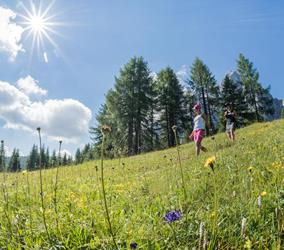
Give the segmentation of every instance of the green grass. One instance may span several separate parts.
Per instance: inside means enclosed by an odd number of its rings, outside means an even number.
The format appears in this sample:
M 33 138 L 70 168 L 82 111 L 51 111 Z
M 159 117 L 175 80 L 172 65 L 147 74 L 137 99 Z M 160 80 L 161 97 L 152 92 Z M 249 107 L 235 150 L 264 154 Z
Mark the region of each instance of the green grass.
M 193 143 L 180 146 L 181 163 L 184 175 L 187 200 L 185 200 L 176 148 L 150 153 L 128 158 L 104 161 L 107 200 L 116 241 L 120 249 L 130 249 L 130 243 L 136 241 L 138 249 L 198 249 L 200 244 L 200 225 L 202 221 L 208 236 L 208 249 L 283 249 L 284 243 L 284 119 L 270 123 L 259 123 L 236 131 L 237 140 L 235 144 L 229 143 L 225 134 L 218 134 L 214 140 L 208 138 L 204 140 L 204 144 L 210 151 L 196 159 Z M 58 214 L 55 213 L 54 202 L 54 188 L 56 169 L 43 170 L 44 196 L 47 223 L 50 239 L 48 239 L 43 223 L 40 197 L 39 172 L 8 174 L 6 183 L 2 182 L 0 212 L 0 249 L 77 249 L 115 249 L 109 232 L 101 193 L 100 170 L 100 161 L 94 161 L 75 166 L 60 168 L 57 196 L 58 202 Z M 182 219 L 169 224 L 164 221 L 163 217 L 167 212 L 179 209 L 183 212 Z M 216 155 L 214 170 L 204 167 L 206 158 Z M 241 236 L 241 226 L 243 218 L 246 218 L 246 229 Z M 59 228 L 55 225 L 58 217 Z M 261 206 L 257 203 L 261 196 Z M 265 191 L 266 195 L 260 196 Z

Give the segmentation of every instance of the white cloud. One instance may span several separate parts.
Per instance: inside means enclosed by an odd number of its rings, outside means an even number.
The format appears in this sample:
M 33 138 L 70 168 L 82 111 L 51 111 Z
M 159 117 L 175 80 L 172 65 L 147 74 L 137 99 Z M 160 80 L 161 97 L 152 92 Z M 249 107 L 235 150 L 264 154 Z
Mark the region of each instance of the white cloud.
M 25 93 L 9 83 L 0 81 L 0 116 L 5 122 L 4 127 L 9 129 L 26 130 L 24 131 L 35 132 L 36 127 L 41 127 L 44 135 L 53 140 L 62 140 L 67 143 L 78 143 L 88 134 L 89 126 L 92 116 L 91 110 L 77 100 L 71 99 L 55 100 L 57 99 L 48 99 L 44 101 L 36 102 L 31 101 Z
M 0 52 L 3 52 L 8 54 L 11 60 L 15 59 L 19 51 L 23 51 L 22 45 L 20 42 L 22 34 L 24 30 L 23 27 L 20 26 L 13 22 L 13 21 L 16 17 L 16 13 L 15 13 L 10 9 L 4 8 L 0 6 Z
M 186 85 L 186 81 L 189 79 L 190 75 L 190 70 L 188 66 L 186 65 L 182 65 L 180 71 L 179 69 L 176 73 L 178 79 L 181 84 Z
M 17 82 L 17 85 L 20 90 L 26 94 L 29 95 L 31 94 L 44 96 L 47 94 L 47 90 L 43 89 L 38 86 L 38 81 L 34 79 L 30 76 L 28 74 L 28 76 L 24 78 L 20 78 Z
M 70 151 L 66 149 L 62 149 L 60 153 L 61 157 L 64 157 L 65 153 L 67 157 L 71 156 L 72 158 L 73 156 Z M 56 154 L 59 155 L 59 151 L 57 151 Z
M 150 76 L 155 82 L 157 80 L 158 76 L 156 72 L 152 71 L 151 73 L 150 71 Z

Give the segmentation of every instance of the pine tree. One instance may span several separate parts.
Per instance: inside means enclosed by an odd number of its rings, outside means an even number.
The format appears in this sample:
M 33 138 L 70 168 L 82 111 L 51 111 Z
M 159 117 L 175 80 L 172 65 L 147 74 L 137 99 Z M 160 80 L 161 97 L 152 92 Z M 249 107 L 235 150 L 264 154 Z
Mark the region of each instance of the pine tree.
M 243 90 L 241 85 L 240 83 L 236 83 L 226 75 L 224 79 L 221 84 L 220 91 L 220 101 L 221 107 L 225 108 L 226 104 L 232 104 L 234 110 L 237 114 L 237 125 L 239 126 L 243 126 L 244 124 L 243 116 L 247 111 L 247 106 L 244 100 Z M 224 130 L 224 111 L 226 110 L 221 109 L 220 116 L 220 130 Z
M 65 166 L 68 164 L 67 155 L 65 151 L 62 161 L 62 165 Z
M 39 164 L 39 156 L 38 147 L 35 145 L 33 145 L 32 149 L 28 157 L 27 162 L 27 169 L 30 170 L 34 170 L 38 168 Z
M 51 160 L 51 166 L 53 167 L 57 166 L 58 162 L 57 155 L 56 157 L 56 152 L 57 151 L 53 150 L 51 158 L 50 162 Z
M 218 112 L 219 104 L 219 90 L 215 78 L 206 65 L 198 58 L 196 58 L 191 68 L 191 75 L 188 81 L 189 86 L 196 95 L 198 100 L 202 103 L 202 105 L 204 112 L 208 117 L 209 122 L 212 128 L 214 128 L 214 123 L 217 123 L 216 114 Z M 208 128 L 206 128 L 207 134 L 209 133 Z
M 256 68 L 254 68 L 253 63 L 248 60 L 250 59 L 245 58 L 244 55 L 240 54 L 238 59 L 237 64 L 238 71 L 240 75 L 242 84 L 243 84 L 245 100 L 248 105 L 249 111 L 247 115 L 248 119 L 260 121 L 264 119 L 266 115 L 274 113 L 273 103 L 273 99 L 269 92 L 270 88 L 263 88 L 259 82 L 259 74 Z
M 184 119 L 182 107 L 183 107 L 183 94 L 182 87 L 177 79 L 176 75 L 172 69 L 168 67 L 169 68 L 164 69 L 159 72 L 158 77 L 156 84 L 156 90 L 158 94 L 157 98 L 158 100 L 158 107 L 159 121 L 160 127 L 161 141 L 168 147 L 172 147 L 175 145 L 175 141 L 174 134 L 172 128 L 176 124 L 179 132 L 184 129 Z
M 75 155 L 75 162 L 76 166 L 77 164 L 81 164 L 82 162 L 82 157 L 80 149 L 78 148 Z
M 45 152 L 46 164 L 46 168 L 50 168 L 51 163 L 50 165 L 50 159 L 49 148 L 47 148 Z
M 118 152 L 125 152 L 129 155 L 140 153 L 142 150 L 145 151 L 146 139 L 149 133 L 147 117 L 150 111 L 151 95 L 152 88 L 150 73 L 147 64 L 142 57 L 133 57 L 121 70 L 119 76 L 115 78 L 115 87 L 109 91 L 106 97 L 106 101 L 99 113 L 97 117 L 98 125 L 96 128 L 92 128 L 91 131 L 95 138 L 95 145 L 97 146 L 101 143 L 100 130 L 101 125 L 108 125 L 113 128 L 113 129 L 106 142 L 107 153 L 113 157 Z
M 19 151 L 18 149 L 14 149 L 11 157 L 9 162 L 9 166 L 8 167 L 9 171 L 14 172 L 20 171 L 21 168 L 20 163 L 20 158 Z
M 6 168 L 5 163 L 6 165 L 5 159 L 5 155 L 4 142 L 5 141 L 1 140 L 0 155 L 0 170 L 1 172 L 5 170 Z

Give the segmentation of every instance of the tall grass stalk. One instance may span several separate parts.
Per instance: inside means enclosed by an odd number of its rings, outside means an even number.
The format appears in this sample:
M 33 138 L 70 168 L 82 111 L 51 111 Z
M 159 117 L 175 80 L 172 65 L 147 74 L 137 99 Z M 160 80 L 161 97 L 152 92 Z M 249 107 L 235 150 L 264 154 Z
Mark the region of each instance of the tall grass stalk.
M 39 137 L 39 149 L 40 153 L 39 154 L 39 160 L 40 184 L 40 192 L 41 202 L 42 216 L 45 229 L 47 235 L 50 242 L 51 242 L 51 240 L 47 225 L 46 220 L 46 212 L 44 202 L 43 184 L 42 171 L 41 154 L 41 150 L 42 146 L 41 141 L 41 129 L 39 126 L 37 129 Z
M 1 144 L 1 162 L 0 162 L 2 170 L 3 170 L 3 179 L 2 188 L 4 203 L 4 214 L 6 218 L 8 226 L 9 235 L 9 239 L 10 237 L 12 240 L 13 236 L 12 225 L 11 220 L 9 216 L 9 200 L 7 188 L 7 181 L 6 170 L 5 155 L 4 146 L 4 142 L 2 139 Z
M 106 194 L 104 178 L 104 151 L 105 137 L 108 132 L 110 132 L 110 127 L 106 126 L 103 126 L 101 129 L 102 136 L 101 155 L 101 179 L 102 193 L 104 204 L 105 209 L 106 219 L 108 223 L 109 231 L 111 235 L 112 239 L 114 245 L 117 250 L 119 249 L 116 243 L 115 236 L 113 231 L 108 208 Z
M 57 196 L 58 184 L 59 172 L 59 168 L 61 165 L 61 152 L 62 142 L 60 139 L 59 144 L 58 161 L 58 163 L 56 169 L 56 173 L 54 189 L 54 206 L 56 217 L 56 227 L 58 235 L 60 232 L 59 227 L 59 223 L 58 206 Z
M 187 203 L 187 194 L 185 185 L 183 169 L 182 167 L 180 153 L 179 146 L 177 138 L 177 126 L 173 126 L 172 129 L 174 133 L 175 140 L 177 152 L 179 167 L 181 176 L 182 184 L 183 191 L 184 195 L 185 202 Z M 186 213 L 187 215 L 187 212 Z
M 29 211 L 30 229 L 31 235 L 33 235 L 33 221 L 32 217 L 31 202 L 31 195 L 30 188 L 29 173 L 27 169 L 26 176 L 27 191 L 27 195 L 28 207 Z

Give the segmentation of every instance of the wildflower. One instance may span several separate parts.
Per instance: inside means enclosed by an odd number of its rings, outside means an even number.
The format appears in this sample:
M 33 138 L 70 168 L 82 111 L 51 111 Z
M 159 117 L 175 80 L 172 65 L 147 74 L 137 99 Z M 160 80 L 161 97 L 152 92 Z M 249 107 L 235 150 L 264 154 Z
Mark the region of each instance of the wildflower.
M 253 167 L 251 165 L 248 169 L 249 172 L 251 173 L 253 171 Z
M 130 244 L 130 248 L 132 249 L 136 249 L 137 247 L 137 243 L 133 242 L 131 243 Z
M 245 237 L 246 229 L 246 225 L 247 219 L 245 218 L 243 218 L 241 224 L 241 237 L 245 238 L 243 237 Z
M 268 192 L 264 191 L 262 192 L 261 193 L 262 198 L 263 197 L 267 195 L 267 193 Z
M 181 219 L 182 215 L 180 210 L 175 210 L 177 211 L 172 211 L 167 213 L 164 217 L 164 220 L 168 223 L 170 223 L 178 220 Z
M 22 173 L 23 174 L 27 174 L 29 172 L 27 170 L 23 170 Z
M 214 218 L 216 216 L 216 212 L 214 210 L 210 215 L 211 218 Z
M 244 248 L 249 249 L 253 248 L 252 247 L 252 241 L 251 243 L 250 239 L 246 239 L 248 240 L 245 242 Z
M 111 127 L 106 125 L 103 125 L 101 128 L 101 132 L 102 134 L 106 134 L 111 132 Z
M 206 167 L 210 167 L 214 173 L 214 165 L 216 161 L 216 157 L 214 156 L 210 157 L 206 160 L 206 161 L 204 165 Z

